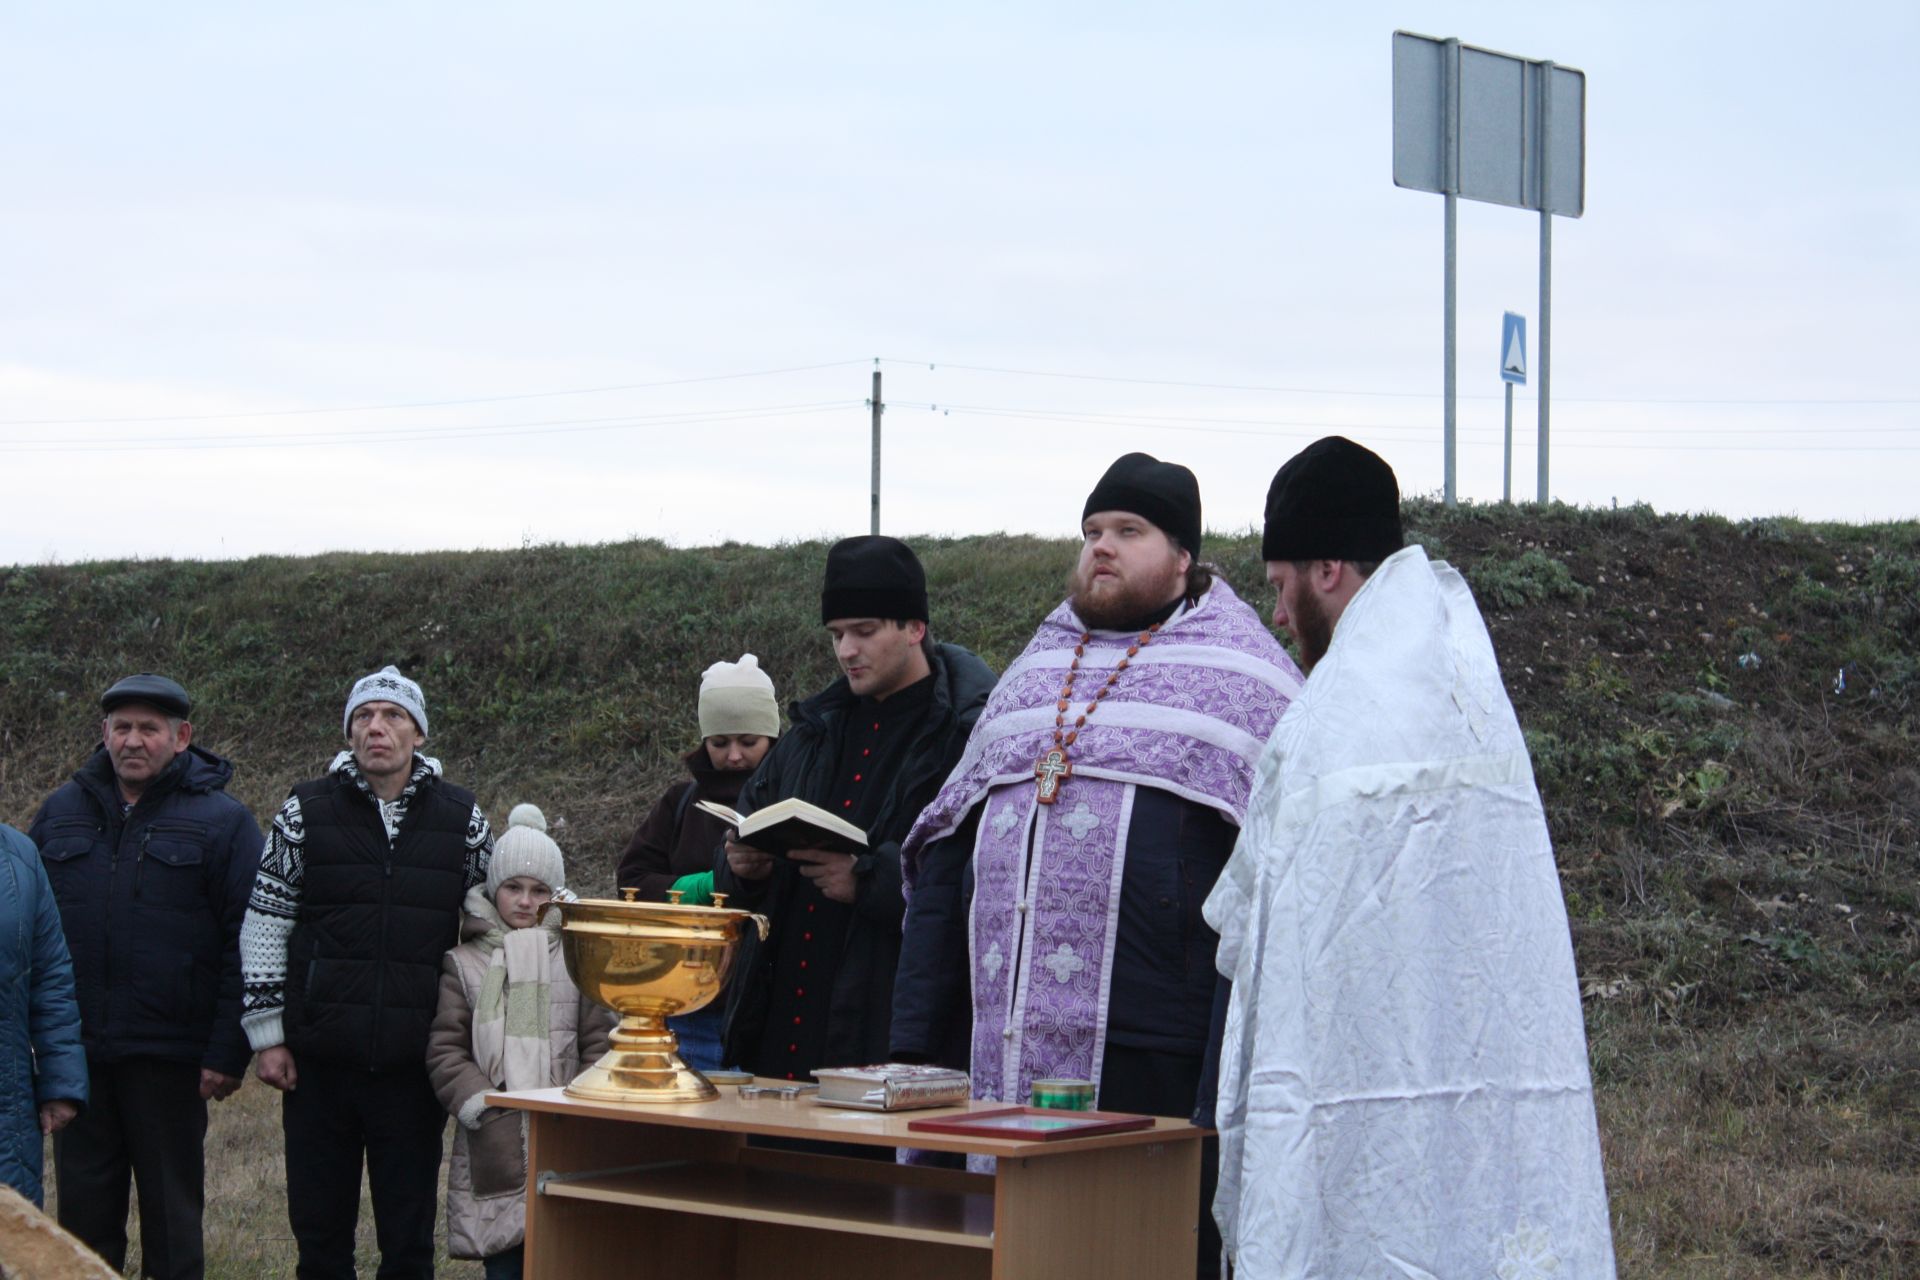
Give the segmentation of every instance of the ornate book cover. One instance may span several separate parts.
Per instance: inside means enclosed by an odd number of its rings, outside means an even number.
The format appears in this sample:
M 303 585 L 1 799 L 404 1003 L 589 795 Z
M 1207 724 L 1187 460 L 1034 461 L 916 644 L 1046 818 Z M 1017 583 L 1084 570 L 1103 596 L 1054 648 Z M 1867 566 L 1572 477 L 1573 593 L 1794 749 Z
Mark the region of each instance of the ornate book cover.
M 857 1068 L 821 1069 L 812 1072 L 820 1084 L 819 1102 L 828 1105 L 886 1111 L 964 1104 L 970 1096 L 970 1079 L 967 1073 L 944 1067 L 889 1063 Z

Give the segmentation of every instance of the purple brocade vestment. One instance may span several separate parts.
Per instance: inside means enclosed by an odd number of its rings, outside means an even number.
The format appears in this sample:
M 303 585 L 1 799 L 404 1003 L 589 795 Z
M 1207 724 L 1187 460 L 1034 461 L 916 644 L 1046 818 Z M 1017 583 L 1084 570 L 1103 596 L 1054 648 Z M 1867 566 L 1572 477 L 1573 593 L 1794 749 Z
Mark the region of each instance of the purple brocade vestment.
M 1067 749 L 1072 768 L 1053 805 L 1038 804 L 1035 763 L 1053 744 L 1059 695 L 1084 629 L 1067 602 L 1055 609 L 997 685 L 956 770 L 916 824 L 903 849 L 909 893 L 919 850 L 957 829 L 976 804 L 983 804 L 973 856 L 975 888 L 969 927 L 973 1012 L 972 1074 L 976 1098 L 1024 1103 L 1036 1078 L 1065 1077 L 1098 1082 L 1105 1038 L 1125 849 L 1136 789 L 1150 786 L 1218 810 L 1238 825 L 1244 816 L 1256 762 L 1266 739 L 1303 681 L 1297 668 L 1249 607 L 1219 578 L 1198 603 L 1167 622 L 1131 661 Z M 1080 663 L 1082 688 L 1097 689 L 1137 639 L 1134 632 L 1095 632 Z M 1069 724 L 1086 704 L 1078 697 L 1066 715 Z

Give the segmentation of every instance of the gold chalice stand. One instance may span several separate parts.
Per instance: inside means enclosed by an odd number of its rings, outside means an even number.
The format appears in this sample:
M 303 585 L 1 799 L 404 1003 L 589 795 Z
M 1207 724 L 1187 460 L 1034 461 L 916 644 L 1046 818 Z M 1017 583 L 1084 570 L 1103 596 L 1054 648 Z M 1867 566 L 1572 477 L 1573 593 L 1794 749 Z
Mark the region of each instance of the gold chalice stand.
M 715 895 L 713 906 L 680 905 L 677 892 L 669 903 L 637 902 L 629 889 L 625 901 L 591 899 L 551 904 L 562 913 L 563 952 L 569 974 L 582 993 L 622 1016 L 607 1052 L 564 1089 L 567 1095 L 586 1100 L 627 1103 L 678 1103 L 716 1099 L 717 1088 L 679 1056 L 676 1034 L 665 1025 L 666 1018 L 700 1009 L 719 995 L 749 924 L 763 942 L 770 928 L 765 917 L 724 906 L 725 895 Z

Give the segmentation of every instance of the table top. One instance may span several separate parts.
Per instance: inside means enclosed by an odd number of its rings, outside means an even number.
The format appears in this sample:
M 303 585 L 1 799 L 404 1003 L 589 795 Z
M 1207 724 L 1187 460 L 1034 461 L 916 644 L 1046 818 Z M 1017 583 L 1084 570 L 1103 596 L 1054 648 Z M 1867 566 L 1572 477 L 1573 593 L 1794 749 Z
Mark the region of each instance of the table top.
M 1055 1139 L 995 1138 L 912 1131 L 908 1123 L 921 1118 L 954 1118 L 972 1111 L 1003 1111 L 1008 1104 L 976 1101 L 958 1105 L 889 1112 L 876 1112 L 832 1106 L 807 1099 L 741 1098 L 736 1087 L 723 1086 L 717 1099 L 686 1103 L 613 1103 L 569 1098 L 561 1088 L 488 1093 L 488 1104 L 538 1113 L 800 1139 L 1013 1157 L 1047 1157 L 1079 1153 L 1094 1149 L 1173 1141 L 1198 1141 L 1209 1132 L 1183 1120 L 1157 1116 L 1153 1127 L 1121 1133 Z

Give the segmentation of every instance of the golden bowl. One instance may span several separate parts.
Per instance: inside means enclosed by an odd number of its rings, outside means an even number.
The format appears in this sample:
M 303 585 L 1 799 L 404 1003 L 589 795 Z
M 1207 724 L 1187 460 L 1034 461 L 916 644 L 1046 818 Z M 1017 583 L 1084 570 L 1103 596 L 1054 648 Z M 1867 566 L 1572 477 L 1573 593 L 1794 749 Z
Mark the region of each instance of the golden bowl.
M 678 1055 L 676 1036 L 664 1019 L 700 1009 L 720 994 L 749 921 L 763 941 L 769 932 L 766 917 L 722 906 L 725 897 L 718 895 L 713 907 L 635 901 L 583 900 L 551 904 L 562 913 L 562 945 L 568 972 L 582 994 L 622 1016 L 607 1052 L 564 1089 L 569 1096 L 599 1101 L 673 1103 L 717 1098 L 717 1089 Z

